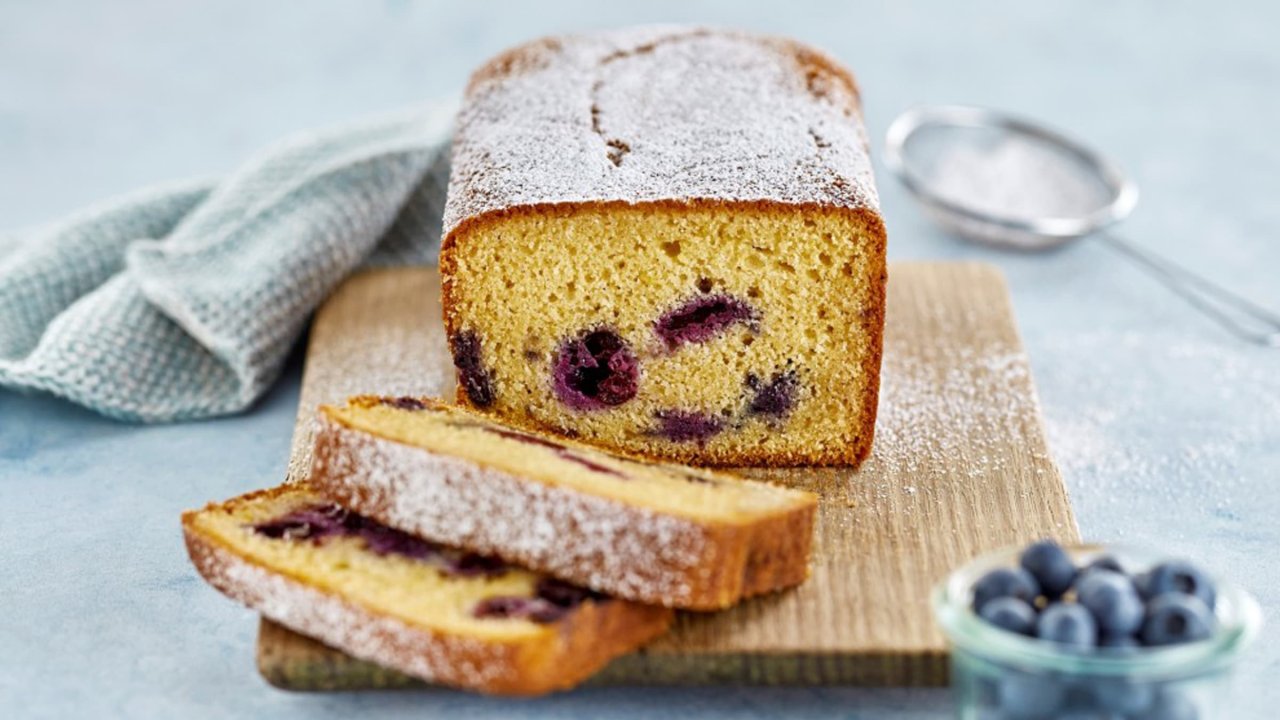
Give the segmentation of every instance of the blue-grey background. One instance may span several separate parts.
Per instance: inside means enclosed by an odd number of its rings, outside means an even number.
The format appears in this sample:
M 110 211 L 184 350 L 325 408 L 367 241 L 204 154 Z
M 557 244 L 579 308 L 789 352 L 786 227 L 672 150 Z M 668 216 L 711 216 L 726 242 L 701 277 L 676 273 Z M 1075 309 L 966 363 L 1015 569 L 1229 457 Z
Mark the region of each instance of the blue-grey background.
M 547 32 L 654 21 L 701 21 L 790 34 L 828 49 L 858 73 L 875 144 L 895 114 L 916 103 L 957 102 L 992 105 L 1046 119 L 1109 152 L 1142 184 L 1143 200 L 1122 231 L 1271 305 L 1280 307 L 1280 146 L 1280 46 L 1273 38 L 1280 14 L 1267 2 L 746 2 L 392 2 L 313 0 L 304 2 L 125 0 L 111 3 L 0 1 L 0 230 L 48 220 L 89 202 L 156 181 L 226 172 L 255 149 L 294 131 L 458 93 L 470 68 L 509 44 Z M 202 718 L 400 716 L 675 717 L 690 715 L 898 718 L 942 717 L 949 709 L 946 691 L 815 689 L 596 689 L 520 704 L 447 692 L 303 696 L 267 688 L 251 667 L 255 619 L 199 582 L 184 557 L 176 521 L 180 510 L 281 480 L 297 397 L 297 360 L 277 388 L 245 416 L 184 425 L 140 427 L 117 424 L 57 400 L 0 394 L 0 717 L 167 717 Z M 1146 544 L 1202 559 L 1255 592 L 1273 621 L 1241 668 L 1231 718 L 1274 718 L 1280 694 L 1280 352 L 1248 348 L 1224 334 L 1102 246 L 1087 242 L 1044 256 L 1009 254 L 963 245 L 931 228 L 882 170 L 880 183 L 894 258 L 968 258 L 997 263 L 1007 272 L 1054 447 L 1087 538 Z

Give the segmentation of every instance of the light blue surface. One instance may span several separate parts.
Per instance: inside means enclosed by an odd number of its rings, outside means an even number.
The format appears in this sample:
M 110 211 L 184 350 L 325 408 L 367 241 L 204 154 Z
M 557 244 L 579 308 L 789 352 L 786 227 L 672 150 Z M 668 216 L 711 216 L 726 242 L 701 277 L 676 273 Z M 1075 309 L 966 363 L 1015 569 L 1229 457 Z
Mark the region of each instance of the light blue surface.
M 912 4 L 866 3 L 853 10 L 801 2 L 647 3 L 643 10 L 605 2 L 474 3 L 442 10 L 426 3 L 315 0 L 293 4 L 222 0 L 201 6 L 159 1 L 110 3 L 14 2 L 0 4 L 0 229 L 46 220 L 97 199 L 156 181 L 226 172 L 252 151 L 290 132 L 455 93 L 470 68 L 496 50 L 531 35 L 569 28 L 657 20 L 702 20 L 789 33 L 828 48 L 859 72 L 872 136 L 878 141 L 893 115 L 915 102 L 962 102 L 993 105 L 1051 120 L 1113 154 L 1139 181 L 1145 195 L 1124 234 L 1159 248 L 1273 306 L 1280 306 L 1280 204 L 1275 198 L 1280 160 L 1280 54 L 1273 36 L 1280 14 L 1265 3 L 1038 3 L 1014 15 L 990 2 Z M 297 396 L 297 363 L 280 386 L 248 414 L 235 419 L 157 427 L 125 426 L 49 398 L 0 395 L 0 717 L 165 717 L 204 718 L 399 716 L 679 717 L 691 715 L 899 718 L 940 717 L 950 707 L 944 691 L 764 688 L 592 690 L 536 702 L 513 703 L 448 692 L 298 696 L 268 689 L 252 669 L 253 618 L 199 582 L 185 560 L 176 523 L 180 510 L 281 480 Z M 1046 256 L 1009 255 L 959 244 L 930 228 L 883 172 L 881 186 L 894 257 L 971 258 L 998 263 L 1008 275 L 1054 445 L 1086 536 L 1162 547 L 1202 559 L 1255 592 L 1273 621 L 1241 670 L 1232 718 L 1270 718 L 1280 701 L 1280 354 L 1240 346 L 1099 245 L 1083 244 Z

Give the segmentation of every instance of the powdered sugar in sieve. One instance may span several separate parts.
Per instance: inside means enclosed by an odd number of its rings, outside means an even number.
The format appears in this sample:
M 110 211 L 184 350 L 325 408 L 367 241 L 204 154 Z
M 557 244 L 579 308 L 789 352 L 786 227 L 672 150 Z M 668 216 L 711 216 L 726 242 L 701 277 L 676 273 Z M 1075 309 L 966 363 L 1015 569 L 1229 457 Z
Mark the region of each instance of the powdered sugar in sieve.
M 907 111 L 892 123 L 886 139 L 886 162 L 931 216 L 947 230 L 972 241 L 1036 251 L 1092 235 L 1139 265 L 1211 319 L 1241 339 L 1261 345 L 1280 347 L 1280 315 L 1163 257 L 1103 230 L 1127 216 L 1137 202 L 1137 188 L 1118 168 L 1088 148 L 1037 123 L 980 108 L 941 105 Z

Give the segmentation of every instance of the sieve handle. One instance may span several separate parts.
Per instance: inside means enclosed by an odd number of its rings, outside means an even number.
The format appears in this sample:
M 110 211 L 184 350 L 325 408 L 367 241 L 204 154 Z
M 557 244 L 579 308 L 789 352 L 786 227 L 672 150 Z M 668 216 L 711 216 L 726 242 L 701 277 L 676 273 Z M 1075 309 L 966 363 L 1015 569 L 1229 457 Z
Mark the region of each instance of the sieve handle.
M 1108 245 L 1139 265 L 1202 313 L 1239 338 L 1258 345 L 1269 347 L 1280 347 L 1280 315 L 1188 269 L 1122 238 L 1106 233 L 1101 233 L 1096 236 Z

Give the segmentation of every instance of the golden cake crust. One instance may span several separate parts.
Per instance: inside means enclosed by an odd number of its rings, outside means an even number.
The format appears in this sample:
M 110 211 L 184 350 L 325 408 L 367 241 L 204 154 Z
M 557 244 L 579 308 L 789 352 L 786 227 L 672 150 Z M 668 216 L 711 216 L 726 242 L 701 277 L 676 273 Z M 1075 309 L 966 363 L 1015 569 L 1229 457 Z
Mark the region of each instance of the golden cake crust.
M 570 488 L 545 484 L 456 458 L 448 458 L 348 426 L 327 407 L 320 408 L 310 485 L 340 504 L 404 532 L 486 554 L 627 600 L 694 610 L 713 610 L 728 607 L 744 598 L 796 585 L 807 579 L 817 499 L 741 523 L 702 520 L 658 512 Z M 585 524 L 610 531 L 578 529 Z
M 510 641 L 492 641 L 441 632 L 373 611 L 314 585 L 305 577 L 264 567 L 244 556 L 224 541 L 200 530 L 195 518 L 207 512 L 230 512 L 243 503 L 297 491 L 289 486 L 254 492 L 225 503 L 212 503 L 202 510 L 183 513 L 182 524 L 187 551 L 199 574 L 219 591 L 285 626 L 363 659 L 371 661 L 427 681 L 501 695 L 537 695 L 573 687 L 603 667 L 611 659 L 632 650 L 666 631 L 673 617 L 670 610 L 623 601 L 587 602 L 549 628 L 547 633 Z

